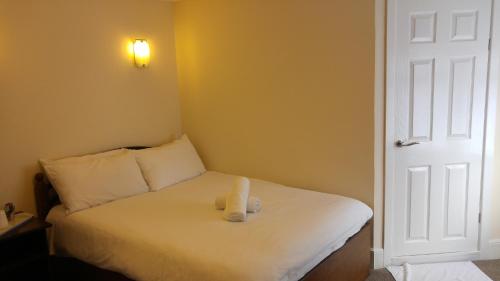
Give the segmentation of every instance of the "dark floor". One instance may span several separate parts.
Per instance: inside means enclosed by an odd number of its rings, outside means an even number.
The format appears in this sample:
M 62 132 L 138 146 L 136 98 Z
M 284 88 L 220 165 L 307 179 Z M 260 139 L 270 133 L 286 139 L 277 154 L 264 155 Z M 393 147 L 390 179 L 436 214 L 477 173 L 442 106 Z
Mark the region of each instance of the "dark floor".
M 487 275 L 494 281 L 500 281 L 500 260 L 491 260 L 489 261 L 475 261 L 474 263 Z M 379 269 L 371 272 L 370 276 L 365 281 L 394 281 L 394 279 L 390 273 L 385 269 Z

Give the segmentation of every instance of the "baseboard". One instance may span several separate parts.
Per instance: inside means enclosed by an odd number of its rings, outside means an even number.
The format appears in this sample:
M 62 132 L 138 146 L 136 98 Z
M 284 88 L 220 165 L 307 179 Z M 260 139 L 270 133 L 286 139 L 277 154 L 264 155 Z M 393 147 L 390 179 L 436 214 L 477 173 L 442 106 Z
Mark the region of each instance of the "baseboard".
M 371 248 L 372 256 L 372 268 L 377 269 L 384 268 L 384 249 L 382 248 L 373 248 L 372 250 Z
M 449 262 L 458 261 L 476 260 L 480 258 L 480 251 L 474 251 L 472 252 L 461 252 L 453 253 L 435 254 L 425 255 L 407 256 L 395 257 L 391 258 L 391 265 L 401 265 L 406 262 L 414 264 L 425 263 Z
M 392 263 L 397 265 L 406 262 L 420 263 L 427 262 L 461 261 L 462 260 L 475 260 L 482 259 L 480 260 L 500 259 L 500 239 L 493 239 L 488 242 L 488 248 L 480 253 L 479 252 L 457 253 L 442 254 L 428 255 L 410 256 L 400 257 L 395 257 L 391 259 Z M 372 256 L 373 268 L 375 269 L 384 268 L 384 249 L 380 248 L 372 249 Z
M 493 239 L 488 242 L 488 246 L 487 249 L 483 250 L 481 253 L 481 259 L 486 259 L 484 260 L 493 259 L 500 259 L 500 239 Z

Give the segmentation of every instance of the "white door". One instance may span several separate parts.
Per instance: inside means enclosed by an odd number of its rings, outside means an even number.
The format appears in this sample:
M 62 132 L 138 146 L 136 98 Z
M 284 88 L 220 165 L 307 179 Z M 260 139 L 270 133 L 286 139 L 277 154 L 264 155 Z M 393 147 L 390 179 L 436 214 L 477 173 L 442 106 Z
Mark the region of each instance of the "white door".
M 392 46 L 388 55 L 388 75 L 394 75 L 388 78 L 388 107 L 392 108 L 388 121 L 387 147 L 390 151 L 387 168 L 392 170 L 388 179 L 388 192 L 392 192 L 390 221 L 392 257 L 478 251 L 479 221 L 483 146 L 490 25 L 492 0 L 390 0 L 388 32 Z

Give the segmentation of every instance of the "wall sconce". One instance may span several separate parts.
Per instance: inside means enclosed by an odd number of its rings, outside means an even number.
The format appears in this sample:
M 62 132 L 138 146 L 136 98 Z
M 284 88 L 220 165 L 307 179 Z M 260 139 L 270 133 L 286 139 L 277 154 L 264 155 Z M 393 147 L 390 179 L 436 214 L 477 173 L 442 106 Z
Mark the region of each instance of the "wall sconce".
M 150 49 L 147 40 L 143 39 L 135 39 L 133 43 L 133 49 L 134 59 L 136 66 L 140 68 L 144 68 L 148 66 L 150 61 Z

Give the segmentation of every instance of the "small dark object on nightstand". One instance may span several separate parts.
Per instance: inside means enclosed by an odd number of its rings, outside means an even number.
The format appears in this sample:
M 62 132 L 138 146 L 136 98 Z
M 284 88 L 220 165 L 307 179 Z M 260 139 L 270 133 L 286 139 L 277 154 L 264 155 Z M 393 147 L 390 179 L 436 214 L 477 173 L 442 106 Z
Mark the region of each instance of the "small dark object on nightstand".
M 14 218 L 15 212 L 15 205 L 13 203 L 9 202 L 4 205 L 4 210 L 9 221 L 10 221 Z

